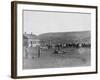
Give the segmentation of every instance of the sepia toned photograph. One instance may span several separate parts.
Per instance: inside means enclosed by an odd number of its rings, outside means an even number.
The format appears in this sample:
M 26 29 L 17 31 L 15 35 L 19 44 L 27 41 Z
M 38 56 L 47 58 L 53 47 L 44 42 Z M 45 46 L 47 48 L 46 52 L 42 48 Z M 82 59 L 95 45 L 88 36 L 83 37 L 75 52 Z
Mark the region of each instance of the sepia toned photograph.
M 97 21 L 97 6 L 81 5 L 77 5 L 50 3 L 29 2 L 19 1 L 12 1 L 11 6 L 11 34 L 11 77 L 15 79 L 16 78 L 21 78 L 42 77 L 59 76 L 70 75 L 91 74 L 96 74 L 97 72 Z

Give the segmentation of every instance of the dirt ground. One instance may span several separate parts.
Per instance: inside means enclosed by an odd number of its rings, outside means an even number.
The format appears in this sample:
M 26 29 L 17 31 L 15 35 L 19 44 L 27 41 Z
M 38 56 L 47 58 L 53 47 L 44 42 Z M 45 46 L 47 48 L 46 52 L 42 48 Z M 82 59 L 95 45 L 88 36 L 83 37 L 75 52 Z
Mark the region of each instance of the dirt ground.
M 40 57 L 38 57 L 37 52 L 36 53 L 35 49 L 31 48 L 33 49 L 28 50 L 28 53 L 30 57 L 26 58 L 23 56 L 23 69 L 32 69 L 47 68 L 53 68 L 68 67 L 77 67 L 86 66 L 90 66 L 91 64 L 91 60 L 90 56 L 91 56 L 90 48 L 66 48 L 62 50 L 66 52 L 64 53 L 54 54 L 54 50 L 53 49 L 45 50 L 41 50 L 40 55 Z M 25 50 L 24 49 L 23 54 L 25 54 Z M 36 55 L 33 55 L 34 54 Z

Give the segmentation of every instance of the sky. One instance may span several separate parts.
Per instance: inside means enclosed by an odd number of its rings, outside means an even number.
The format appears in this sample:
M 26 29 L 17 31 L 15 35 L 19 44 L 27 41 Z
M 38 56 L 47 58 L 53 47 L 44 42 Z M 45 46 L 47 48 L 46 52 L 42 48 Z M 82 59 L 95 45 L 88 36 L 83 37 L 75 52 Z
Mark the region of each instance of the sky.
M 91 14 L 87 13 L 80 13 L 64 12 L 58 12 L 42 11 L 34 11 L 24 10 L 23 13 L 23 32 L 29 33 L 33 32 L 31 33 L 38 35 L 43 33 L 54 32 L 68 32 L 72 31 L 70 32 L 75 31 L 86 31 L 91 30 Z

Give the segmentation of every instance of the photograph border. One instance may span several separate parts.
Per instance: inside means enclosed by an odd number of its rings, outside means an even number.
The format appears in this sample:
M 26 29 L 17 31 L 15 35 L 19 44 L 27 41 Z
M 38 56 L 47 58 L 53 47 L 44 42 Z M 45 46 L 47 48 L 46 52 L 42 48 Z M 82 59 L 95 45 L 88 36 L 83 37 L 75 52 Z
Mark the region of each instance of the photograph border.
M 97 43 L 98 45 L 98 7 L 96 6 L 80 5 L 68 4 L 51 3 L 47 3 L 37 2 L 33 2 L 19 1 L 12 1 L 11 4 L 11 78 L 17 79 L 20 78 L 30 78 L 35 77 L 33 78 L 38 77 L 46 77 L 55 76 L 59 76 L 74 75 L 89 74 L 99 73 L 98 72 L 98 64 L 97 66 L 98 62 L 98 54 L 97 53 L 98 47 Z M 43 75 L 39 75 L 27 76 L 17 76 L 17 4 L 26 4 L 31 5 L 29 4 L 33 5 L 31 4 L 38 5 L 45 5 L 49 6 L 47 5 L 53 6 L 66 7 L 70 7 L 85 8 L 96 9 L 96 26 L 95 24 L 96 28 L 96 32 L 95 30 L 96 34 L 96 71 L 92 72 L 82 72 L 78 73 L 80 72 L 76 73 L 70 73 L 56 74 Z

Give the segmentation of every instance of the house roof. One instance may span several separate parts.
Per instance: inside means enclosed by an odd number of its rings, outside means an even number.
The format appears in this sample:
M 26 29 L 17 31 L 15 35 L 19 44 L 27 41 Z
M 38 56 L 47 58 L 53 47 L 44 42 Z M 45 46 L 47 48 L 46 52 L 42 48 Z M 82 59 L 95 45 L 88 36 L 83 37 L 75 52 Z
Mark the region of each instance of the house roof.
M 23 37 L 25 39 L 38 39 L 38 37 L 36 35 L 32 34 L 24 34 Z
M 24 39 L 28 39 L 24 34 L 23 37 Z

